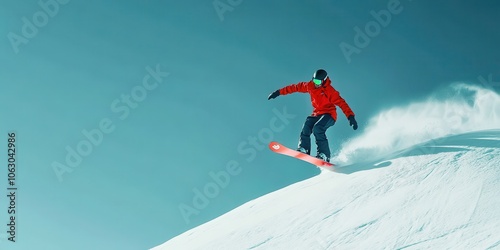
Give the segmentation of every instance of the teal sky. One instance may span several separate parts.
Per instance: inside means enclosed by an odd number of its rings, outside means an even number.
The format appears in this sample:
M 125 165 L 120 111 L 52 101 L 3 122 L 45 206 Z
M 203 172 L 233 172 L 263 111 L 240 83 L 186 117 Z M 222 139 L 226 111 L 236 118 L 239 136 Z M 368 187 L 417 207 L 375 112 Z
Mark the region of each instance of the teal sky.
M 294 148 L 304 119 L 312 111 L 308 96 L 297 94 L 266 101 L 268 94 L 288 84 L 309 80 L 316 68 L 325 68 L 330 74 L 333 84 L 354 110 L 361 130 L 365 122 L 383 108 L 406 103 L 426 96 L 437 88 L 456 81 L 478 82 L 478 77 L 491 75 L 500 81 L 498 1 L 400 1 L 399 12 L 361 49 L 347 60 L 339 45 L 345 43 L 355 46 L 356 25 L 362 29 L 375 18 L 369 12 L 387 10 L 389 1 L 297 1 L 285 4 L 281 1 L 245 1 L 219 16 L 212 1 L 131 1 L 111 2 L 70 0 L 58 7 L 53 16 L 25 43 L 14 45 L 9 38 L 13 34 L 23 36 L 23 17 L 32 20 L 42 9 L 37 1 L 18 2 L 2 0 L 0 4 L 1 39 L 0 48 L 0 152 L 6 152 L 8 131 L 17 132 L 17 221 L 17 243 L 6 241 L 5 227 L 0 227 L 0 249 L 38 249 L 43 246 L 53 249 L 147 249 L 226 212 L 252 199 L 317 174 L 318 170 L 295 160 L 275 155 L 265 149 L 249 154 L 249 143 L 238 150 L 240 144 L 266 130 L 275 117 L 274 108 L 296 116 L 272 138 Z M 209 173 L 224 171 L 230 161 L 239 163 L 240 173 L 230 177 L 230 183 L 186 222 L 179 210 L 179 204 L 193 205 L 194 189 L 201 190 L 214 181 Z M 67 147 L 74 148 L 87 138 L 81 132 L 97 129 L 104 118 L 112 128 L 79 164 L 59 179 L 53 169 L 54 161 L 66 165 Z M 337 150 L 340 144 L 361 131 L 353 131 L 342 114 L 336 124 L 328 133 L 332 150 Z M 140 93 L 144 77 L 149 75 L 148 67 L 169 73 L 155 87 Z M 7 190 L 6 154 L 0 156 L 0 188 Z M 8 224 L 7 203 L 5 196 L 0 199 L 0 225 Z M 126 104 L 123 97 L 147 93 L 133 104 Z M 157 79 L 150 77 L 147 86 L 153 86 Z

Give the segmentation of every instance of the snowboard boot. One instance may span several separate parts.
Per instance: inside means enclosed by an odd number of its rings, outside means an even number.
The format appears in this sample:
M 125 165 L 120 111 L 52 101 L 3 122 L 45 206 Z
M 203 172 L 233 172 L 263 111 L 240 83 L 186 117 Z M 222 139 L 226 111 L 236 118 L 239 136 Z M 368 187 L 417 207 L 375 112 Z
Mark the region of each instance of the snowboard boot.
M 318 158 L 326 162 L 329 162 L 330 160 L 329 156 L 328 158 L 324 153 L 320 153 L 315 157 Z
M 305 148 L 301 147 L 296 150 L 298 151 L 305 154 L 309 154 L 309 153 Z

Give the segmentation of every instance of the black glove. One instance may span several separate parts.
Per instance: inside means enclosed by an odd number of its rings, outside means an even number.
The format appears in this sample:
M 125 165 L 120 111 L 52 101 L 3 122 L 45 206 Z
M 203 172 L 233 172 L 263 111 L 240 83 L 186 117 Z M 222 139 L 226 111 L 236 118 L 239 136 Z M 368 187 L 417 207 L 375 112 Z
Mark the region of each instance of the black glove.
M 357 130 L 358 127 L 357 122 L 355 119 L 356 118 L 352 115 L 348 117 L 349 123 L 349 125 L 353 127 L 354 130 Z
M 273 99 L 279 96 L 280 95 L 280 91 L 278 90 L 275 91 L 269 95 L 268 100 Z

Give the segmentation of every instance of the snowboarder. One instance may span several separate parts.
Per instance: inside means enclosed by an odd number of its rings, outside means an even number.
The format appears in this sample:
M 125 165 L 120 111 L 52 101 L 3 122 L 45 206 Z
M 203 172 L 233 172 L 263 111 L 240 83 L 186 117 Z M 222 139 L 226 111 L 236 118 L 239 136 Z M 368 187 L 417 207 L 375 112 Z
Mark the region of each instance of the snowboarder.
M 358 127 L 354 113 L 344 99 L 340 95 L 338 91 L 331 86 L 331 81 L 327 73 L 324 69 L 319 69 L 314 73 L 311 81 L 292 84 L 277 90 L 269 95 L 268 100 L 273 99 L 281 95 L 285 95 L 297 92 L 306 93 L 310 94 L 313 110 L 312 115 L 308 116 L 306 119 L 301 132 L 297 150 L 303 153 L 310 154 L 311 145 L 310 136 L 312 132 L 315 136 L 317 148 L 317 153 L 316 157 L 321 159 L 326 162 L 330 162 L 330 150 L 327 137 L 325 133 L 328 128 L 334 125 L 337 119 L 336 106 L 339 106 L 349 121 L 350 127 L 351 125 L 355 131 Z

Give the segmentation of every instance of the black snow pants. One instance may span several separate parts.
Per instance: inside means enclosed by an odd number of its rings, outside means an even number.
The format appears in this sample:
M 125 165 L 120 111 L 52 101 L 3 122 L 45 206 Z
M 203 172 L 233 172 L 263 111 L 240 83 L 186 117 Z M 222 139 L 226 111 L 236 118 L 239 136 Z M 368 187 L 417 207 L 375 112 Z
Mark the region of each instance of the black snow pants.
M 330 114 L 324 114 L 317 116 L 308 116 L 303 126 L 300 136 L 299 144 L 298 146 L 306 149 L 307 153 L 310 154 L 311 144 L 310 135 L 313 134 L 316 140 L 317 150 L 318 154 L 323 152 L 329 159 L 330 155 L 330 150 L 328 140 L 325 133 L 327 129 L 335 124 L 335 121 Z

